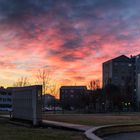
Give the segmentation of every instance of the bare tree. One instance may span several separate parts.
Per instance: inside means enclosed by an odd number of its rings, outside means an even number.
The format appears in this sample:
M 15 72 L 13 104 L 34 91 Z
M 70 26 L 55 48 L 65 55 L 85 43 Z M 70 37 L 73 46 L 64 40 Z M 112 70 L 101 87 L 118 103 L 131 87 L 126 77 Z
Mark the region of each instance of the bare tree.
M 56 97 L 58 92 L 57 91 L 57 85 L 58 84 L 54 83 L 53 84 L 49 86 L 49 90 L 50 92 L 54 97 L 53 105 L 54 109 L 54 113 L 55 113 L 56 103 Z
M 37 83 L 42 85 L 42 91 L 44 95 L 48 89 L 50 80 L 51 80 L 50 72 L 48 70 L 44 69 L 43 70 L 39 70 L 36 76 L 37 80 Z
M 18 79 L 13 85 L 15 87 L 20 87 L 29 86 L 30 85 L 29 81 L 27 77 L 22 77 Z
M 43 99 L 42 97 L 43 101 L 42 99 L 43 102 L 43 108 L 45 105 L 45 93 L 47 92 L 51 78 L 50 73 L 51 72 L 46 69 L 42 69 L 40 70 L 39 70 L 36 76 L 37 84 L 41 84 L 42 86 Z
M 57 82 L 53 81 L 51 81 L 51 85 L 49 86 L 49 90 L 52 95 L 56 97 L 58 97 L 59 89 L 59 84 L 58 86 Z
M 100 88 L 100 80 L 91 80 L 88 85 L 88 88 L 91 90 L 95 90 Z

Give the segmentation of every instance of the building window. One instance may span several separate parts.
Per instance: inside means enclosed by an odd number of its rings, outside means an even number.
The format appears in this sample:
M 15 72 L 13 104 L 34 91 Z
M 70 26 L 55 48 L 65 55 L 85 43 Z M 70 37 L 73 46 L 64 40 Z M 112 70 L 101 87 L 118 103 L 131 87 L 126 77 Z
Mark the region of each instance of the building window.
M 123 76 L 120 78 L 123 80 L 125 80 L 125 77 Z
M 70 95 L 71 98 L 75 97 L 73 96 L 75 95 Z
M 69 91 L 72 93 L 74 93 L 74 90 Z
M 117 73 L 118 73 L 118 69 L 114 69 L 114 72 Z
M 67 90 L 65 90 L 64 93 L 67 93 Z

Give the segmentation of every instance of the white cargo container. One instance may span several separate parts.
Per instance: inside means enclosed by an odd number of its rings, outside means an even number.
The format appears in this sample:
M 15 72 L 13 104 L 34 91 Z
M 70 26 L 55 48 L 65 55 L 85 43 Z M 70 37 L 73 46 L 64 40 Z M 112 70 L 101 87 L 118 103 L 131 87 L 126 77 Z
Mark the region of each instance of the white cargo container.
M 17 119 L 21 119 L 28 120 L 33 122 L 33 125 L 38 125 L 42 120 L 42 86 L 40 85 L 34 85 L 36 86 L 21 87 L 11 88 L 13 96 L 13 118 Z

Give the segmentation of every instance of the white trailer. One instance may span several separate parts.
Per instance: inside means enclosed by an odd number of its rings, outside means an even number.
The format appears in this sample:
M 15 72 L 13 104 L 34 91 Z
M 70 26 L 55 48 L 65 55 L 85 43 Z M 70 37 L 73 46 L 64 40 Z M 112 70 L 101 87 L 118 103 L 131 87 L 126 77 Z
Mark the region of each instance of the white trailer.
M 34 85 L 36 86 L 19 87 L 11 88 L 13 96 L 13 118 L 18 119 L 20 119 L 32 121 L 33 125 L 38 125 L 42 120 L 42 86 L 40 85 Z

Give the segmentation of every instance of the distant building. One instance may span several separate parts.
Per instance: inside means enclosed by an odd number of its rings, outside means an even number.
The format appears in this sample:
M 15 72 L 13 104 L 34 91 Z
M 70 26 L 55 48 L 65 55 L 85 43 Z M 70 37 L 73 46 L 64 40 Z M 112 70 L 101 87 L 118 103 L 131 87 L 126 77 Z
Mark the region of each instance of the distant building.
M 44 107 L 50 107 L 54 106 L 55 98 L 55 97 L 49 94 L 42 95 L 45 97 L 43 97 L 44 101 Z
M 84 104 L 83 103 L 85 94 L 87 93 L 87 87 L 85 86 L 62 86 L 60 89 L 60 100 L 63 108 L 66 109 L 73 110 L 83 108 Z
M 0 87 L 0 110 L 5 111 L 11 111 L 12 109 L 12 95 L 10 91 L 2 87 Z
M 88 113 L 93 112 L 104 112 L 105 110 L 105 102 L 102 89 L 97 89 L 95 90 L 87 90 L 87 96 L 85 96 L 85 100 L 86 110 L 87 108 Z

